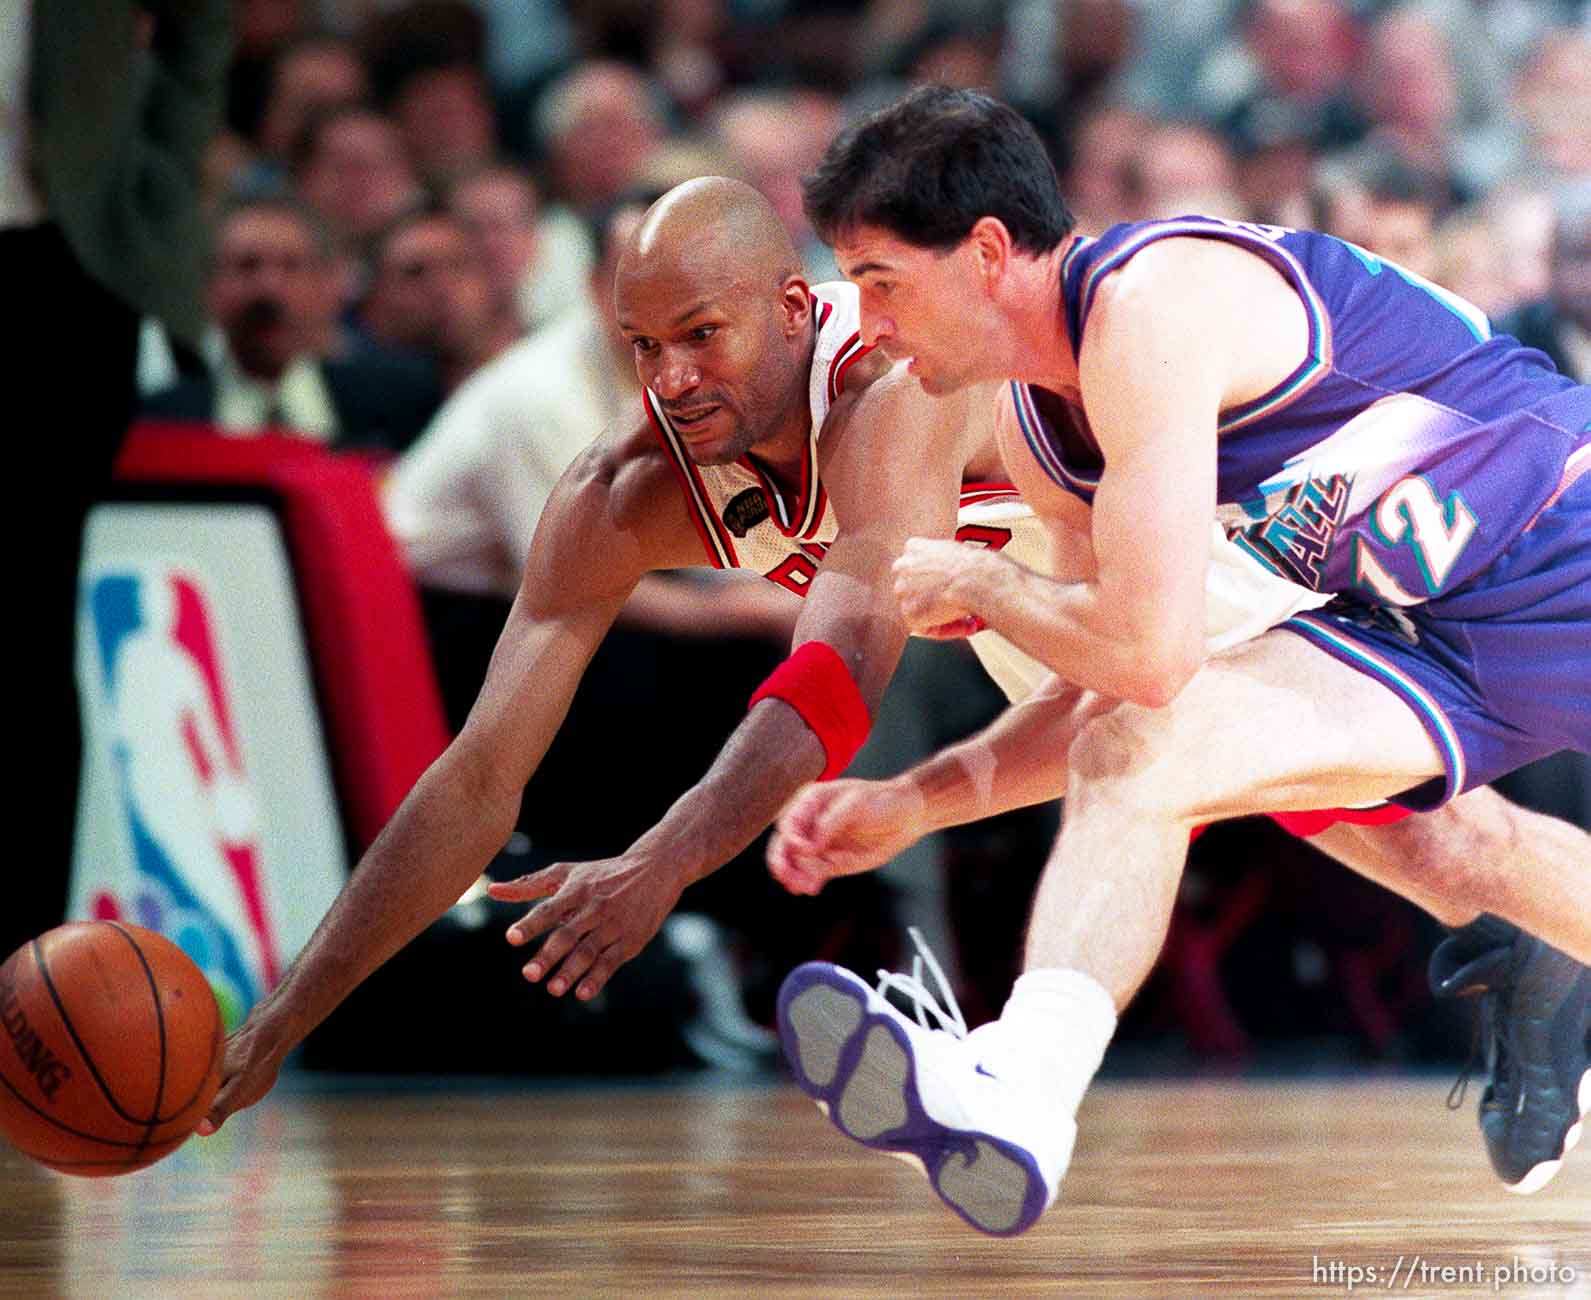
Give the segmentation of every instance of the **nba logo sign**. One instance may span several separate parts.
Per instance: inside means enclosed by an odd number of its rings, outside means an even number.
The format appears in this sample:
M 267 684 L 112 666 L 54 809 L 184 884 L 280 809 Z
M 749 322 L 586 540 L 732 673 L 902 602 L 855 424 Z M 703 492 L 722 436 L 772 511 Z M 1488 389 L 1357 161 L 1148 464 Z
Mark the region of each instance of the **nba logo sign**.
M 82 592 L 93 670 L 85 692 L 88 736 L 96 762 L 107 765 L 125 839 L 122 852 L 90 863 L 94 879 L 76 895 L 96 918 L 123 918 L 162 932 L 177 942 L 208 976 L 230 1028 L 277 979 L 280 959 L 263 887 L 259 806 L 244 760 L 222 638 L 202 579 L 192 572 L 157 561 L 117 565 L 86 576 Z

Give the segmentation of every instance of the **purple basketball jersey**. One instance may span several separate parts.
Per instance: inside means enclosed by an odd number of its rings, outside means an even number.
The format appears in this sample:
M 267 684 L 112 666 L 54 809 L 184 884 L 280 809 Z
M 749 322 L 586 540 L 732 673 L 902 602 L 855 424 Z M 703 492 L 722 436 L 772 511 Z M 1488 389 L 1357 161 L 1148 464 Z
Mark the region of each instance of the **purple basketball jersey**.
M 1414 708 L 1448 760 L 1446 790 L 1420 792 L 1409 804 L 1428 805 L 1562 747 L 1591 749 L 1591 516 L 1580 480 L 1591 470 L 1591 390 L 1558 373 L 1544 355 L 1492 330 L 1484 314 L 1463 299 L 1349 243 L 1311 232 L 1197 217 L 1113 227 L 1098 239 L 1078 239 L 1062 264 L 1063 303 L 1073 347 L 1078 347 L 1101 279 L 1154 240 L 1189 236 L 1233 242 L 1268 260 L 1297 292 L 1309 316 L 1309 348 L 1304 362 L 1269 394 L 1222 413 L 1219 426 L 1218 516 L 1232 540 L 1263 565 L 1302 585 L 1341 597 L 1329 610 L 1288 625 L 1340 660 L 1383 681 Z M 1013 399 L 1025 437 L 1041 467 L 1061 486 L 1089 501 L 1106 465 L 1083 413 L 1044 389 L 1013 383 Z M 1551 619 L 1538 619 L 1544 588 L 1554 591 Z

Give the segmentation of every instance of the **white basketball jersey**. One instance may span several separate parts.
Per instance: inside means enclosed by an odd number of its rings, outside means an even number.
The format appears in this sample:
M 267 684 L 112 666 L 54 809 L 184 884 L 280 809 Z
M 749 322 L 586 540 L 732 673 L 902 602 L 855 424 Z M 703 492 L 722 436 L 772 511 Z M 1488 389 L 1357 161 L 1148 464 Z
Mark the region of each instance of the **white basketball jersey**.
M 818 439 L 831 406 L 843 388 L 847 368 L 868 351 L 860 337 L 858 291 L 854 285 L 840 281 L 813 289 L 816 337 L 809 382 L 811 424 L 800 488 L 794 499 L 787 499 L 749 456 L 727 465 L 697 465 L 692 461 L 653 391 L 643 391 L 647 413 L 679 477 L 689 513 L 714 568 L 749 568 L 802 595 L 839 528 L 818 476 Z
M 728 465 L 701 466 L 691 460 L 654 393 L 644 390 L 646 410 L 679 478 L 687 506 L 713 568 L 749 568 L 803 596 L 839 526 L 818 476 L 817 441 L 851 364 L 870 350 L 860 341 L 858 289 L 846 281 L 814 288 L 817 333 L 809 384 L 811 423 L 800 491 L 790 501 L 748 456 Z M 1327 598 L 1283 580 L 1237 551 L 1218 524 L 1212 524 L 1212 552 L 1208 583 L 1208 648 L 1213 652 L 1252 637 L 1297 612 Z M 998 550 L 1039 573 L 1052 573 L 1047 531 L 1010 484 L 965 484 L 960 497 L 957 540 Z M 1048 669 L 991 630 L 970 637 L 970 644 L 993 679 L 1012 701 L 1026 697 L 1050 674 Z

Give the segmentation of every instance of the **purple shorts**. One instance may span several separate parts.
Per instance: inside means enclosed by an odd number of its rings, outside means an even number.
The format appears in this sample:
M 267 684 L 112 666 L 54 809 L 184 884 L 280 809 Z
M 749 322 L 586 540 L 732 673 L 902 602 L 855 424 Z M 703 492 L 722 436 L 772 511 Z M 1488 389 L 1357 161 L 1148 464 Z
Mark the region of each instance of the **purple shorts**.
M 1388 687 L 1415 712 L 1443 755 L 1447 774 L 1398 795 L 1393 802 L 1418 810 L 1436 807 L 1464 791 L 1489 782 L 1532 761 L 1566 748 L 1591 753 L 1591 441 L 1586 441 L 1568 458 L 1561 487 L 1529 525 L 1479 575 L 1437 598 L 1405 609 L 1375 606 L 1345 598 L 1279 625 Z

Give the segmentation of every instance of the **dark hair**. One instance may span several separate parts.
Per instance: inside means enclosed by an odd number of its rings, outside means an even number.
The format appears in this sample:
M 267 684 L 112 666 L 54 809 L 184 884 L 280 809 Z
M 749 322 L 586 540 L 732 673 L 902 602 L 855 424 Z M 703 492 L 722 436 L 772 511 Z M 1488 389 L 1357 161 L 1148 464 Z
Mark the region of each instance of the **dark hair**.
M 318 262 L 325 263 L 332 261 L 337 251 L 336 239 L 325 221 L 311 205 L 291 193 L 229 194 L 210 210 L 205 251 L 208 264 L 213 268 L 223 235 L 228 225 L 240 215 L 259 212 L 272 213 L 289 217 L 297 221 L 309 237 L 313 254 Z
M 946 250 L 960 244 L 980 217 L 994 216 L 1007 227 L 1017 248 L 1039 254 L 1059 246 L 1076 224 L 1061 195 L 1054 164 L 1033 126 L 1013 108 L 976 92 L 929 85 L 847 127 L 833 140 L 816 172 L 803 181 L 805 212 L 814 229 L 828 242 L 846 230 L 862 225 L 876 226 L 915 246 Z
M 462 67 L 482 71 L 487 43 L 486 21 L 472 5 L 461 0 L 411 0 L 370 20 L 364 33 L 363 51 L 369 71 L 374 101 L 384 110 L 390 110 L 411 81 L 426 73 Z
M 1448 204 L 1450 193 L 1446 182 L 1441 176 L 1386 147 L 1369 145 L 1324 158 L 1317 164 L 1311 187 L 1312 219 L 1317 228 L 1329 230 L 1334 221 L 1334 203 L 1345 192 L 1359 192 L 1375 203 L 1419 205 L 1439 215 Z

